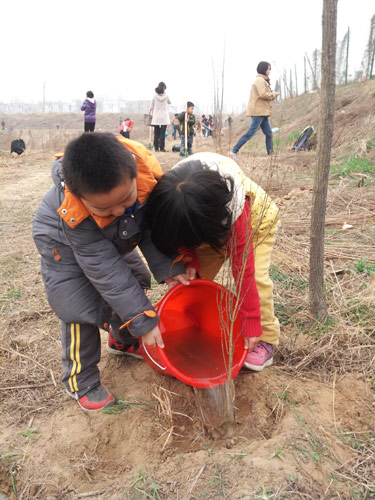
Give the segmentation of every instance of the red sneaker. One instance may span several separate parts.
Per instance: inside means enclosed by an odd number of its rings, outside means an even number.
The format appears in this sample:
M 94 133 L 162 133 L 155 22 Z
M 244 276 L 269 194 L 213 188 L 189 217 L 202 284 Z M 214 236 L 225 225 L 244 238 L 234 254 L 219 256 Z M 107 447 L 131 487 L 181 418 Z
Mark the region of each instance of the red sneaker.
M 138 340 L 133 344 L 122 344 L 117 341 L 114 337 L 111 329 L 109 329 L 108 336 L 107 351 L 108 351 L 117 355 L 126 355 L 141 359 L 143 359 L 140 349 Z
M 115 399 L 105 386 L 99 385 L 90 390 L 83 396 L 79 398 L 77 393 L 72 393 L 67 390 L 67 393 L 76 400 L 81 408 L 86 411 L 96 411 L 115 404 Z

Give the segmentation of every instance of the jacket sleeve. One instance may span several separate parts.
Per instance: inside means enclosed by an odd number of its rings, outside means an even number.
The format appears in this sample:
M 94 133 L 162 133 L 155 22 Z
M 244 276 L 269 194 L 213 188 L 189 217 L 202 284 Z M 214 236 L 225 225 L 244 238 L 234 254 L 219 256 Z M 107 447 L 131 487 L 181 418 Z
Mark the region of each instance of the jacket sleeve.
M 83 102 L 82 106 L 81 107 L 81 111 L 85 111 L 87 106 L 86 102 Z
M 179 253 L 182 257 L 182 261 L 184 265 L 185 269 L 191 267 L 189 268 L 193 268 L 197 271 L 198 277 L 200 274 L 200 265 L 198 257 L 195 249 L 193 248 L 184 248 L 184 247 L 179 249 Z
M 179 117 L 177 117 L 180 123 L 184 123 L 185 117 L 185 112 L 181 112 L 178 116 Z
M 150 112 L 152 115 L 154 108 L 154 98 L 153 98 L 151 103 Z
M 239 313 L 243 326 L 242 335 L 246 337 L 259 337 L 262 332 L 260 320 L 260 305 L 258 292 L 255 280 L 254 257 L 251 230 L 251 210 L 250 203 L 248 200 L 241 215 L 237 220 L 232 230 L 232 234 L 227 244 L 228 252 L 231 258 L 232 270 L 236 286 L 237 297 L 241 300 Z
M 131 334 L 137 337 L 148 332 L 157 325 L 159 319 L 155 312 L 154 317 L 147 316 L 146 311 L 155 311 L 134 275 L 111 241 L 107 240 L 95 226 L 92 220 L 87 219 L 74 229 L 70 229 L 64 222 L 65 235 L 74 253 L 75 258 L 83 272 L 102 297 L 121 319 L 125 323 L 131 321 L 128 327 Z
M 151 271 L 155 278 L 161 284 L 165 279 L 185 272 L 185 268 L 181 262 L 177 262 L 173 259 L 168 257 L 157 250 L 151 239 L 151 230 L 148 228 L 142 231 L 142 239 L 139 246 L 143 254 L 146 259 Z
M 269 90 L 269 87 L 265 81 L 266 80 L 260 79 L 262 78 L 257 78 L 254 83 L 257 89 L 259 97 L 262 99 L 268 100 L 272 100 L 276 97 L 275 93 Z

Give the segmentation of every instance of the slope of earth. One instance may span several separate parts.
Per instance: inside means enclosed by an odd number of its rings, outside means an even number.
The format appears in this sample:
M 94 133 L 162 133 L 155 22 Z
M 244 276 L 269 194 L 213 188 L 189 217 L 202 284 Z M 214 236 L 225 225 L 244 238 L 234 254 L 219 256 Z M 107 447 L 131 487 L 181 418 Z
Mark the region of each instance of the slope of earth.
M 336 88 L 336 98 L 333 146 L 335 156 L 367 154 L 371 159 L 375 160 L 375 117 L 373 112 L 375 101 L 375 80 L 359 83 L 354 83 Z M 279 102 L 273 104 L 273 113 L 271 119 L 272 127 L 280 127 L 280 131 L 275 134 L 274 141 L 276 150 L 291 149 L 298 136 L 307 126 L 313 125 L 319 135 L 319 93 L 315 92 L 305 94 Z M 232 127 L 232 136 L 231 147 L 242 136 L 249 127 L 250 119 L 243 114 L 235 117 Z M 259 131 L 252 141 L 243 147 L 241 152 L 255 152 L 264 150 L 264 135 Z
M 348 177 L 332 171 L 328 196 L 326 232 L 326 283 L 329 317 L 323 324 L 311 322 L 308 305 L 308 259 L 312 174 L 315 163 L 314 153 L 292 154 L 286 146 L 269 160 L 258 150 L 241 153 L 239 162 L 243 169 L 275 198 L 281 210 L 281 224 L 273 255 L 271 273 L 275 286 L 275 308 L 281 323 L 282 335 L 274 365 L 260 374 L 242 371 L 235 381 L 236 425 L 230 434 L 208 432 L 201 424 L 193 390 L 179 381 L 154 372 L 142 361 L 117 357 L 105 352 L 106 334 L 102 333 L 101 379 L 120 400 L 116 410 L 87 415 L 66 395 L 59 381 L 61 352 L 58 321 L 46 302 L 39 266 L 39 258 L 31 237 L 31 222 L 42 196 L 51 185 L 50 170 L 55 149 L 30 152 L 18 157 L 0 152 L 0 267 L 1 271 L 0 346 L 0 492 L 8 499 L 152 499 L 173 500 L 349 498 L 372 498 L 375 493 L 374 447 L 375 379 L 374 361 L 375 301 L 375 175 L 369 173 L 362 183 L 361 171 L 354 169 Z M 178 160 L 173 153 L 157 153 L 165 172 Z M 196 137 L 194 150 L 214 150 L 213 140 Z M 165 293 L 165 287 L 154 284 L 150 297 L 153 302 Z M 148 144 L 148 135 L 143 135 L 142 142 Z M 353 227 L 342 230 L 344 222 Z M 168 138 L 168 150 L 174 143 Z

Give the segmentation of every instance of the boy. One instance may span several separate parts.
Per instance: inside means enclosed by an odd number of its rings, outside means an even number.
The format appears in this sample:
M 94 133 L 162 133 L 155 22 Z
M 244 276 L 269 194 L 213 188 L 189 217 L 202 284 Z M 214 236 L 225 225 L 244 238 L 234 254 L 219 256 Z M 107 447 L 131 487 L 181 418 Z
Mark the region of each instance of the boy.
M 97 364 L 100 359 L 100 327 L 109 331 L 108 350 L 114 353 L 138 356 L 138 337 L 142 335 L 146 344 L 164 347 L 158 326 L 158 316 L 143 291 L 150 287 L 150 275 L 134 247 L 139 245 L 157 281 L 173 286 L 177 282 L 188 284 L 181 264 L 172 265 L 172 260 L 156 250 L 150 239 L 150 232 L 145 223 L 144 211 L 145 201 L 162 173 L 159 163 L 144 146 L 134 141 L 110 134 L 84 134 L 68 144 L 64 156 L 55 162 L 52 173 L 55 185 L 45 196 L 33 221 L 33 236 L 41 257 L 42 275 L 49 303 L 61 321 L 63 354 L 63 382 L 69 395 L 75 398 L 84 410 L 99 410 L 114 403 L 114 398 L 101 383 Z
M 178 119 L 180 123 L 180 136 L 181 138 L 180 155 L 178 156 L 183 157 L 194 154 L 192 152 L 192 148 L 194 133 L 194 125 L 196 120 L 193 114 L 194 108 L 194 103 L 187 101 L 187 107 L 186 111 L 182 112 L 178 115 Z M 185 153 L 185 114 L 187 114 L 187 155 Z

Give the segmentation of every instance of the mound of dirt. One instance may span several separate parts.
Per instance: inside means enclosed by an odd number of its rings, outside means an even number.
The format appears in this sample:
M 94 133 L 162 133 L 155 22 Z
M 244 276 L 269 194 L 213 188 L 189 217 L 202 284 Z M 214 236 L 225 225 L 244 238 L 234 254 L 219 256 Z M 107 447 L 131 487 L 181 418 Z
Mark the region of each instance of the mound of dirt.
M 193 389 L 174 379 L 154 372 L 142 361 L 117 357 L 105 352 L 106 334 L 102 334 L 102 356 L 100 367 L 103 383 L 120 399 L 116 409 L 92 414 L 82 412 L 61 386 L 61 347 L 58 321 L 46 302 L 40 271 L 40 260 L 31 237 L 32 219 L 43 195 L 51 186 L 50 170 L 55 150 L 63 143 L 51 143 L 49 151 L 29 151 L 19 157 L 0 152 L 1 307 L 0 312 L 0 492 L 9 499 L 68 500 L 83 498 L 105 499 L 214 500 L 229 498 L 234 500 L 328 498 L 371 498 L 375 487 L 373 418 L 374 412 L 373 332 L 375 327 L 374 302 L 374 184 L 362 187 L 348 179 L 332 182 L 328 194 L 326 283 L 330 317 L 326 324 L 312 324 L 308 309 L 308 257 L 312 175 L 315 160 L 311 153 L 296 154 L 282 151 L 270 159 L 256 152 L 241 156 L 240 163 L 244 170 L 271 193 L 280 207 L 282 223 L 274 249 L 271 273 L 275 286 L 275 308 L 282 327 L 281 343 L 273 366 L 259 374 L 243 370 L 235 380 L 236 425 L 226 432 L 216 432 L 202 425 Z M 169 152 L 156 154 L 165 172 L 178 161 L 178 155 Z M 195 137 L 194 151 L 214 150 L 213 140 Z M 154 285 L 149 297 L 154 302 L 165 293 L 165 286 Z M 354 226 L 349 232 L 342 232 L 344 220 Z M 63 130 L 44 130 L 52 139 Z M 65 140 L 79 131 L 73 128 L 66 132 Z M 307 95 L 314 113 L 314 95 Z M 168 136 L 166 145 L 169 150 L 174 142 Z M 143 134 L 142 140 L 147 146 L 148 136 Z

